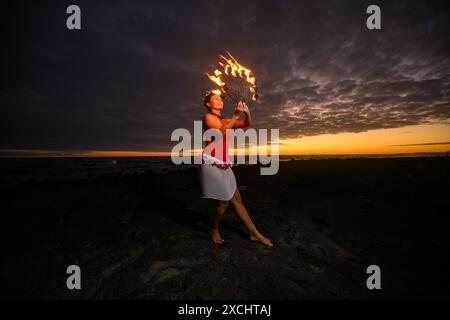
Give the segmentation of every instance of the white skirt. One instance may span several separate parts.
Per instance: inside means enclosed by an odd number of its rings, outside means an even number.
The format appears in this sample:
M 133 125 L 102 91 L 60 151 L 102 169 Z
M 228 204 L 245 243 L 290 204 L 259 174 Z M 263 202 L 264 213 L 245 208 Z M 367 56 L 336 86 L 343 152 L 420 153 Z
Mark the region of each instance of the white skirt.
M 226 201 L 230 200 L 233 196 L 237 187 L 236 179 L 231 167 L 225 169 L 221 169 L 215 166 L 208 164 L 201 164 L 200 169 L 200 173 L 202 188 L 203 198 L 210 198 L 218 200 Z

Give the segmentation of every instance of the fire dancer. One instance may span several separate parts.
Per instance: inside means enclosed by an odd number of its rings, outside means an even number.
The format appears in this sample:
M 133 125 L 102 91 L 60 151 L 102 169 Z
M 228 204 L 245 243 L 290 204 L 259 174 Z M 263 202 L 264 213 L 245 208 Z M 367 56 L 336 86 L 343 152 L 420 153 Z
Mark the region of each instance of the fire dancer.
M 203 197 L 217 200 L 215 207 L 215 213 L 211 230 L 211 236 L 214 243 L 221 244 L 224 242 L 219 232 L 219 226 L 220 220 L 230 202 L 233 206 L 237 216 L 243 223 L 250 233 L 250 239 L 254 241 L 259 241 L 269 247 L 273 246 L 272 242 L 261 234 L 254 225 L 241 199 L 241 197 L 234 174 L 231 168 L 231 163 L 228 157 L 227 139 L 229 138 L 226 134 L 226 129 L 242 128 L 250 125 L 252 120 L 249 109 L 245 102 L 240 101 L 236 104 L 233 116 L 229 119 L 222 117 L 223 101 L 219 93 L 209 92 L 204 99 L 204 104 L 209 111 L 203 116 L 203 124 L 204 130 L 211 129 L 216 129 L 221 131 L 223 138 L 219 141 L 207 140 L 206 146 L 212 143 L 217 145 L 213 148 L 205 148 L 202 154 L 201 177 Z M 245 115 L 245 120 L 238 120 L 243 112 Z M 218 144 L 221 144 L 221 148 L 217 148 Z M 221 149 L 222 152 L 216 152 Z

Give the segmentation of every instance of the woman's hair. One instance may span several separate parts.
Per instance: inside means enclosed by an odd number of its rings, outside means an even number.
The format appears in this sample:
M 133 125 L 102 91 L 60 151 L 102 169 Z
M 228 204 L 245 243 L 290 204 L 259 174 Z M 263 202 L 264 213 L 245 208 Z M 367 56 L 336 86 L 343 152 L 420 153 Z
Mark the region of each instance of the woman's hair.
M 214 94 L 213 92 L 207 92 L 203 100 L 204 105 L 210 112 L 211 110 L 211 108 L 206 104 L 209 103 L 211 99 Z

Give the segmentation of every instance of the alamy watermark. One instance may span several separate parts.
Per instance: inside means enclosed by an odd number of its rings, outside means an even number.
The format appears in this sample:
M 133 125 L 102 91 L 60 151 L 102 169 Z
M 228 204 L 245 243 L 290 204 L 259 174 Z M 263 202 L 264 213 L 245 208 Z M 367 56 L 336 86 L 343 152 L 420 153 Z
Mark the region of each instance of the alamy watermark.
M 371 275 L 366 279 L 366 285 L 369 290 L 373 290 L 375 289 L 380 290 L 381 288 L 381 270 L 379 266 L 377 265 L 371 265 L 367 267 L 366 272 L 366 273 Z
M 73 290 L 75 289 L 80 290 L 81 288 L 81 270 L 79 266 L 77 265 L 71 265 L 67 267 L 66 272 L 66 273 L 71 275 L 66 279 L 66 285 L 69 290 Z
M 248 156 L 248 164 L 255 164 L 260 163 L 267 166 L 260 167 L 260 175 L 275 175 L 279 169 L 279 129 L 270 129 L 270 138 L 268 137 L 269 130 L 249 128 L 244 131 L 243 129 L 227 129 L 224 136 L 219 129 L 209 129 L 203 132 L 202 127 L 202 121 L 194 121 L 194 131 L 192 135 L 188 129 L 182 128 L 178 128 L 173 131 L 171 135 L 171 141 L 179 141 L 172 149 L 171 154 L 172 163 L 177 165 L 184 164 L 192 164 L 192 158 L 194 164 L 202 164 L 202 156 L 193 156 L 192 150 L 201 151 L 204 142 L 210 139 L 214 138 L 214 143 L 209 144 L 203 151 L 209 155 L 214 150 L 216 154 L 222 154 L 223 150 L 223 139 L 226 139 L 228 149 L 240 151 L 235 153 L 236 163 L 233 156 L 228 159 L 232 164 L 247 164 L 246 159 Z M 256 148 L 256 153 L 249 151 L 248 155 L 244 154 L 247 140 L 250 148 Z M 270 149 L 270 154 L 267 150 Z
M 380 30 L 381 28 L 381 10 L 379 6 L 377 5 L 371 5 L 367 7 L 366 12 L 366 13 L 371 15 L 366 19 L 366 27 L 370 30 Z
M 67 7 L 66 12 L 66 13 L 71 15 L 67 17 L 66 24 L 67 29 L 72 30 L 80 30 L 81 28 L 81 10 L 79 6 L 75 5 L 71 5 Z

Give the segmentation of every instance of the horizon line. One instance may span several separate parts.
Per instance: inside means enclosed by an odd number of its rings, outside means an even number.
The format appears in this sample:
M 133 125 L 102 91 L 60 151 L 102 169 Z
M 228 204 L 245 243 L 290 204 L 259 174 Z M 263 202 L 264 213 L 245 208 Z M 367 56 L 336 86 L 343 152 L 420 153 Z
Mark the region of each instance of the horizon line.
M 0 159 L 11 158 L 124 158 L 165 157 L 171 157 L 170 153 L 169 155 L 119 155 L 115 156 L 111 155 L 55 155 L 26 155 L 22 156 L 18 155 L 0 155 Z M 280 157 L 297 156 L 376 156 L 411 155 L 428 154 L 437 155 L 441 154 L 445 154 L 449 151 L 443 151 L 441 152 L 410 152 L 398 153 L 400 152 L 392 153 L 332 153 L 310 154 L 279 154 Z M 239 155 L 230 155 L 230 157 L 234 157 Z M 191 154 L 191 158 L 197 156 Z M 245 156 L 249 156 L 247 153 Z M 265 156 L 271 156 L 270 154 Z
M 435 145 L 450 145 L 450 142 L 429 142 L 431 143 L 426 143 L 408 144 L 390 145 L 386 145 L 390 147 L 393 146 L 397 146 L 401 147 L 404 146 L 418 146 Z

